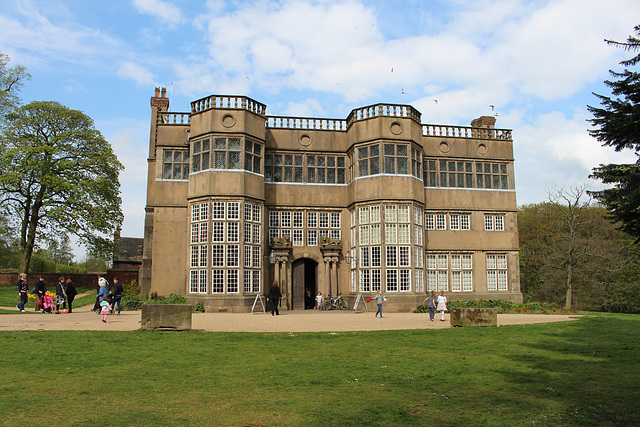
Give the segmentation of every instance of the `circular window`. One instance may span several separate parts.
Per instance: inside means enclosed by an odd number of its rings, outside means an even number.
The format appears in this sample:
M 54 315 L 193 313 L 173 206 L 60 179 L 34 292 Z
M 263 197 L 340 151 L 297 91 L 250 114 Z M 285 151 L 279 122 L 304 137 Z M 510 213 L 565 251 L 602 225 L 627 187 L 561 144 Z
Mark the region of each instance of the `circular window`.
M 450 145 L 446 141 L 442 141 L 441 143 L 440 141 L 439 147 L 440 151 L 444 153 L 448 152 L 450 149 Z
M 300 138 L 299 139 L 300 144 L 304 146 L 308 146 L 312 143 L 311 138 L 308 134 L 301 134 Z
M 229 128 L 233 127 L 236 123 L 236 120 L 234 116 L 230 114 L 226 114 L 221 118 L 221 122 L 223 126 Z
M 390 130 L 393 134 L 398 135 L 402 133 L 403 129 L 402 124 L 399 122 L 393 122 L 390 126 Z
M 483 155 L 487 154 L 488 150 L 488 148 L 484 143 L 480 143 L 479 145 L 478 143 L 478 152 Z

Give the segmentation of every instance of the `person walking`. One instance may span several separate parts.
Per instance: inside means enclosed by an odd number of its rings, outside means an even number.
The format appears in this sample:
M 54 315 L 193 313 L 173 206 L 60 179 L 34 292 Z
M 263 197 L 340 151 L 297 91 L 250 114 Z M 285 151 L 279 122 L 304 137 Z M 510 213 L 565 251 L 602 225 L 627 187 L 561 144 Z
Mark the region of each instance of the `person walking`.
M 36 297 L 36 306 L 35 311 L 37 312 L 41 310 L 42 308 L 41 300 L 45 295 L 47 291 L 46 285 L 45 284 L 43 280 L 43 276 L 38 276 L 34 289 L 34 294 Z
M 435 308 L 436 298 L 435 291 L 432 290 L 429 296 L 422 302 L 423 306 L 426 302 L 428 304 L 427 305 L 430 321 L 434 321 L 435 313 Z
M 274 281 L 269 293 L 269 296 L 267 297 L 267 301 L 271 301 L 272 306 L 271 315 L 279 315 L 278 307 L 280 299 L 282 295 L 277 281 Z
M 98 286 L 96 302 L 95 302 L 93 310 L 94 311 L 99 314 L 101 311 L 100 305 L 104 297 L 107 297 L 109 293 L 108 283 L 103 276 L 98 276 Z
M 116 303 L 118 308 L 117 313 L 118 317 L 120 315 L 121 307 L 121 301 L 123 289 L 122 285 L 117 278 L 114 278 L 114 285 L 112 301 L 111 306 L 111 310 L 112 308 L 111 314 L 114 314 Z
M 59 277 L 58 284 L 57 282 L 56 289 L 56 314 L 60 314 L 60 313 L 59 309 L 61 304 L 63 307 L 63 311 L 65 307 L 66 309 L 66 301 L 67 299 L 64 287 L 64 277 Z
M 376 300 L 377 308 L 377 310 L 375 316 L 376 317 L 377 317 L 379 313 L 381 319 L 382 317 L 383 319 L 382 308 L 382 304 L 386 299 L 382 294 L 382 290 L 379 290 L 377 295 L 373 298 Z
M 20 312 L 25 312 L 25 305 L 28 301 L 28 290 L 29 292 L 28 286 L 27 279 L 26 281 L 27 276 L 25 273 L 21 273 L 20 278 L 18 282 L 18 290 L 20 299 L 20 303 L 16 306 Z
M 447 300 L 446 296 L 444 296 L 444 291 L 440 291 L 440 295 L 437 298 L 437 310 L 440 311 L 440 315 L 441 315 L 440 321 L 444 321 L 444 312 L 448 310 L 446 306 Z
M 77 294 L 77 291 L 75 285 L 69 277 L 67 280 L 66 278 L 66 289 L 65 289 L 67 297 L 68 307 L 68 313 L 72 313 L 72 304 L 74 299 Z
M 107 322 L 107 317 L 111 312 L 111 307 L 108 296 L 105 296 L 100 303 L 100 308 L 101 306 L 100 312 L 102 315 L 102 322 L 105 323 Z

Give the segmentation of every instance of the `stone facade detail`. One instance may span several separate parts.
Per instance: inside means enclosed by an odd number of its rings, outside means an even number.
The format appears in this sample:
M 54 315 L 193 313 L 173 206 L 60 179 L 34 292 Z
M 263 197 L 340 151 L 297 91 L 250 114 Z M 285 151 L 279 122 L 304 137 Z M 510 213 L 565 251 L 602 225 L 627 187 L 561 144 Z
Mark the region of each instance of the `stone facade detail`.
M 371 296 L 381 288 L 387 297 L 387 311 L 409 311 L 421 302 L 429 290 L 445 291 L 449 299 L 504 299 L 521 302 L 518 263 L 518 245 L 512 131 L 495 128 L 495 117 L 484 116 L 472 121 L 471 127 L 423 124 L 420 112 L 408 105 L 379 104 L 355 109 L 344 119 L 268 116 L 267 106 L 247 97 L 212 95 L 192 102 L 190 112 L 171 112 L 164 87 L 152 96 L 144 250 L 140 275 L 143 293 L 182 294 L 194 303 L 202 302 L 209 311 L 248 311 L 258 293 L 266 295 L 275 280 L 281 287 L 283 309 L 307 309 L 318 292 L 354 299 L 360 293 Z

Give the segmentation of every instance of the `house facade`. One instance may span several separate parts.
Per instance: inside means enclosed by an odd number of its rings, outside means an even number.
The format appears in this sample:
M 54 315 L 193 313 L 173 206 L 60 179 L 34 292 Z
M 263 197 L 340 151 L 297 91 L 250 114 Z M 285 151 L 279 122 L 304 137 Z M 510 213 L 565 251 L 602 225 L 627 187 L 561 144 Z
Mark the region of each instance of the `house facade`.
M 157 89 L 152 99 L 145 229 L 140 283 L 143 293 L 182 294 L 194 303 L 202 302 L 208 311 L 249 312 L 258 294 L 266 295 L 275 280 L 280 284 L 285 310 L 312 308 L 315 294 L 342 295 L 353 303 L 359 293 L 368 298 L 381 289 L 387 297 L 387 311 L 409 311 L 422 301 L 429 290 L 445 291 L 449 299 L 504 299 L 521 302 L 512 131 L 495 128 L 495 117 L 484 116 L 472 121 L 470 127 L 422 124 L 420 112 L 408 105 L 381 104 L 354 109 L 345 120 L 268 116 L 265 105 L 244 96 L 210 96 L 191 102 L 191 112 L 170 112 L 166 89 Z

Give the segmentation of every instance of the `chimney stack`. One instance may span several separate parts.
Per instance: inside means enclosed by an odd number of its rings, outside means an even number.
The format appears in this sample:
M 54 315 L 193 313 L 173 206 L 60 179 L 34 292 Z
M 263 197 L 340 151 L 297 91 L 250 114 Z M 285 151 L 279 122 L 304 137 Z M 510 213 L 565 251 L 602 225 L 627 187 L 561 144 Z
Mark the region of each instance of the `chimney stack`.
M 478 128 L 486 128 L 491 129 L 495 128 L 496 118 L 492 116 L 482 116 L 478 118 L 471 121 L 471 127 Z

